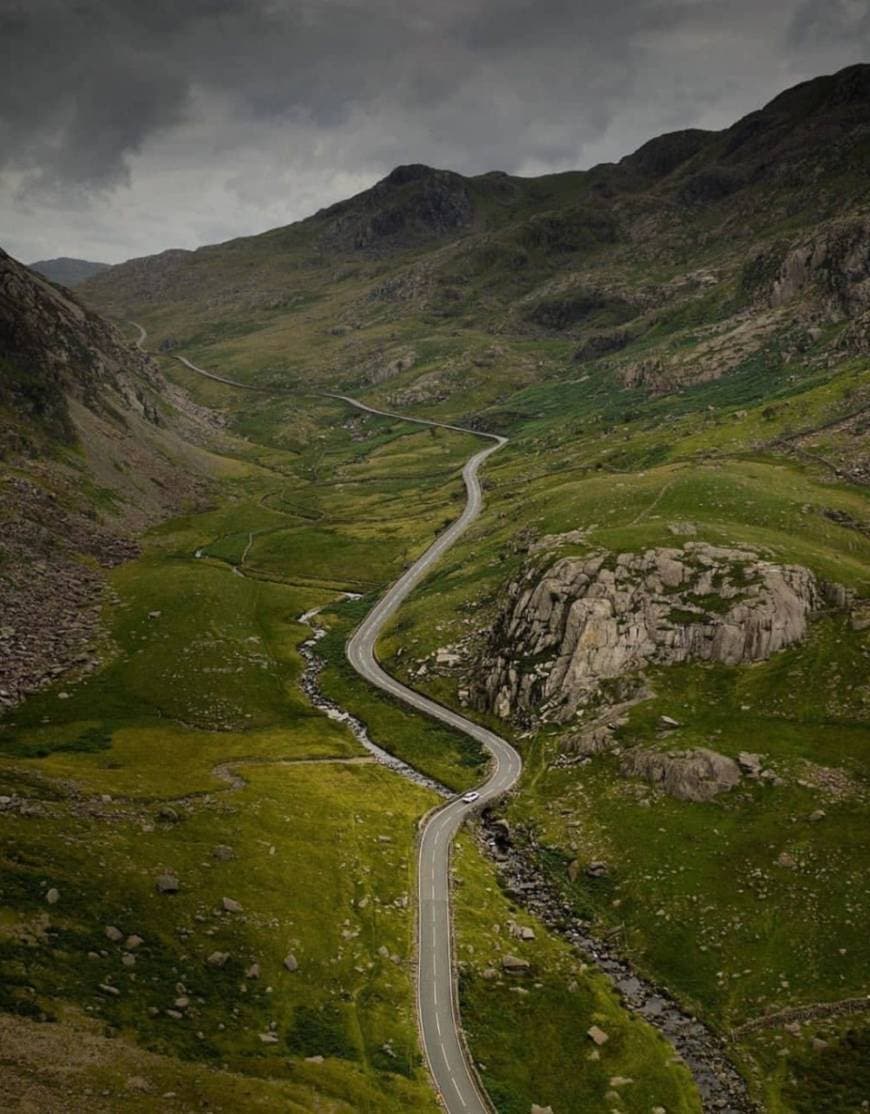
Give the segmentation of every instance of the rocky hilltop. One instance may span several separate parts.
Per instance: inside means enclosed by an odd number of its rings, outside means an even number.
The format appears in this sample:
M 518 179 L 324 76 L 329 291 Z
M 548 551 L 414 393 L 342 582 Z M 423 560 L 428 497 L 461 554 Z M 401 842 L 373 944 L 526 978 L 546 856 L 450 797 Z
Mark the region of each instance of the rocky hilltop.
M 694 661 L 714 661 L 732 665 L 761 660 L 805 637 L 810 619 L 823 608 L 847 603 L 847 594 L 840 586 L 826 584 L 802 566 L 776 564 L 749 550 L 689 542 L 679 548 L 655 548 L 642 553 L 598 553 L 584 558 L 566 557 L 547 567 L 536 560 L 508 587 L 504 603 L 481 660 L 475 699 L 479 707 L 523 722 L 538 717 L 560 722 L 570 719 L 579 708 L 601 699 L 602 683 L 637 677 L 643 667 Z

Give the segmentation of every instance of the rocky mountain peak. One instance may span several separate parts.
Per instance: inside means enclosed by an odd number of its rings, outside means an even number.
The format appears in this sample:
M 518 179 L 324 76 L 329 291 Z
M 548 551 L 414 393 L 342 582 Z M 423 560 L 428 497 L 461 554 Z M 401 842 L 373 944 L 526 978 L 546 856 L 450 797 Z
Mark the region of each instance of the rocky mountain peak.
M 322 251 L 359 252 L 371 255 L 391 254 L 423 242 L 450 236 L 471 225 L 474 211 L 466 180 L 459 174 L 418 164 L 400 165 L 369 190 L 322 211 L 317 218 L 323 227 L 318 240 Z

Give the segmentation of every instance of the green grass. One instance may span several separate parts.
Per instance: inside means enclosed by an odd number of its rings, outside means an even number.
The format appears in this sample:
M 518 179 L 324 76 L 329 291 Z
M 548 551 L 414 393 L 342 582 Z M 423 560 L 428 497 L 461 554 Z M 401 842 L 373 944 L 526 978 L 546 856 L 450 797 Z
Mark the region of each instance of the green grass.
M 462 837 L 455 852 L 455 904 L 457 955 L 460 966 L 460 1003 L 471 1052 L 499 1114 L 527 1114 L 532 1103 L 567 1110 L 617 1109 L 644 1113 L 656 1106 L 687 1114 L 702 1109 L 687 1069 L 676 1059 L 673 1049 L 644 1022 L 624 1013 L 607 979 L 588 969 L 571 948 L 550 936 L 541 924 L 508 901 L 499 888 L 492 869 L 480 857 L 471 839 Z M 527 959 L 532 965 L 528 976 L 517 978 L 501 973 L 501 956 L 511 953 Z M 531 943 L 511 938 L 510 923 L 534 928 L 535 938 Z M 595 1024 L 609 1036 L 599 1051 L 586 1033 Z M 618 1076 L 632 1081 L 618 1088 L 619 1100 L 608 1098 L 617 1088 L 610 1082 Z M 496 977 L 483 976 L 496 970 Z
M 4 911 L 0 951 L 6 1008 L 17 1012 L 23 1005 L 57 1017 L 69 1001 L 79 1002 L 107 1026 L 152 1052 L 229 1065 L 233 1071 L 293 1080 L 298 1071 L 286 1058 L 323 1054 L 334 1093 L 362 1110 L 434 1109 L 417 1050 L 410 980 L 412 910 L 405 901 L 413 886 L 415 820 L 431 799 L 377 766 L 305 765 L 248 766 L 245 789 L 176 807 L 176 818 L 166 821 L 159 809 L 120 809 L 112 820 L 80 817 L 72 828 L 67 807 L 57 806 L 51 817 L 23 827 L 5 822 Z M 144 937 L 133 968 L 122 966 L 123 948 L 106 940 L 105 924 Z M 299 1033 L 313 1013 L 330 1021 L 332 1037 L 316 1050 L 302 1046 Z M 154 878 L 168 868 L 178 873 L 181 892 L 168 897 L 155 892 Z M 181 994 L 191 1000 L 181 1020 L 164 1013 Z M 223 969 L 210 969 L 205 958 L 215 950 L 231 954 Z M 236 855 L 231 863 L 213 859 L 212 848 L 229 843 Z M 222 913 L 220 900 L 227 895 L 242 903 L 243 913 Z M 300 964 L 297 973 L 283 970 L 283 958 L 291 949 Z M 275 1023 L 276 1045 L 263 1045 L 258 1036 Z M 62 895 L 56 906 L 46 906 L 45 893 L 53 885 Z M 388 1043 L 397 1050 L 396 1062 L 385 1061 L 379 1050 Z M 244 979 L 251 962 L 260 963 L 260 979 Z M 116 997 L 98 990 L 107 983 L 119 989 Z
M 408 879 L 413 822 L 430 798 L 374 767 L 312 762 L 362 756 L 350 733 L 311 710 L 298 690 L 300 613 L 356 589 L 366 600 L 325 610 L 323 689 L 367 722 L 376 741 L 456 790 L 478 782 L 485 766 L 476 747 L 371 691 L 346 666 L 342 642 L 366 606 L 462 508 L 460 466 L 477 440 L 365 415 L 309 393 L 323 385 L 362 394 L 376 404 L 504 431 L 513 439 L 485 468 L 487 512 L 404 606 L 378 648 L 383 661 L 405 681 L 454 706 L 510 583 L 536 539 L 584 528 L 586 538 L 558 546 L 558 555 L 684 544 L 669 527 L 691 521 L 698 541 L 749 547 L 867 594 L 870 584 L 866 494 L 816 458 L 789 456 L 778 441 L 854 410 L 866 399 L 866 359 L 842 357 L 837 322 L 812 341 L 790 310 L 765 318 L 763 281 L 773 265 L 746 270 L 747 252 L 850 206 L 863 186 L 847 177 L 824 198 L 747 188 L 737 230 L 720 206 L 698 207 L 645 240 L 628 237 L 606 202 L 610 170 L 523 182 L 473 181 L 478 223 L 463 242 L 374 259 L 314 252 L 324 219 L 193 254 L 187 278 L 196 295 L 133 307 L 123 287 L 110 292 L 114 307 L 144 321 L 155 343 L 171 334 L 200 365 L 290 394 L 246 396 L 164 359 L 165 372 L 227 417 L 216 508 L 153 530 L 141 560 L 114 573 L 103 670 L 78 684 L 67 678 L 0 721 L 1 786 L 40 798 L 47 815 L 22 822 L 2 817 L 18 841 L 8 870 L 16 880 L 0 922 L 13 1009 L 46 1010 L 83 1017 L 86 1006 L 126 1043 L 158 1048 L 182 1070 L 227 1062 L 235 1106 L 283 1102 L 335 1111 L 433 1108 L 412 1031 L 408 909 L 386 903 Z M 613 757 L 570 769 L 551 768 L 558 741 L 548 730 L 521 741 L 527 771 L 509 813 L 516 830 L 536 835 L 550 879 L 648 972 L 721 1032 L 775 1008 L 858 993 L 866 962 L 866 754 L 866 648 L 841 616 L 814 625 L 809 642 L 756 667 L 734 670 L 691 665 L 653 674 L 655 698 L 633 710 L 623 743 L 760 750 L 786 784 L 748 786 L 705 806 L 667 800 L 621 777 Z M 692 1086 L 652 1032 L 622 1014 L 607 987 L 539 926 L 528 996 L 480 975 L 506 942 L 494 929 L 511 911 L 467 842 L 457 860 L 463 1020 L 499 1110 L 526 1114 L 532 1102 L 569 1109 L 697 1110 Z M 859 1019 L 819 1026 L 832 1042 L 827 1054 L 777 1033 L 748 1036 L 732 1046 L 756 1093 L 775 1114 L 848 1109 L 861 1092 L 865 1034 Z M 144 925 L 149 949 L 118 1001 L 95 997 L 86 955 L 102 917 L 125 915 Z M 142 1015 L 142 1006 L 167 994 L 214 940 L 233 950 L 227 971 L 195 978 L 202 1032 Z M 572 309 L 613 330 L 633 296 L 641 306 L 625 349 L 580 365 L 573 357 L 584 330 L 546 331 Z M 638 360 L 658 361 L 663 375 L 702 377 L 659 395 L 625 382 Z M 810 448 L 841 468 L 854 463 L 857 439 L 834 427 L 811 439 Z M 38 937 L 49 883 L 62 890 L 56 941 L 16 943 L 24 920 Z M 182 894 L 161 903 L 152 891 L 152 870 L 171 864 L 184 873 Z M 801 783 L 824 767 L 843 771 L 850 790 L 837 800 Z M 608 858 L 611 878 L 567 883 L 567 866 L 573 859 Z M 416 362 L 396 378 L 372 387 L 369 372 L 411 348 Z M 590 1017 L 614 1033 L 599 1062 L 586 1059 Z M 457 669 L 434 666 L 436 649 L 468 640 L 469 654 Z M 262 953 L 265 977 L 242 993 L 241 955 Z M 210 913 L 228 883 L 245 907 L 244 920 Z M 747 340 L 736 317 L 752 292 L 761 332 Z M 218 866 L 208 858 L 213 842 L 236 842 L 244 857 Z M 675 714 L 685 726 L 664 743 L 656 734 L 659 714 Z M 213 296 L 254 286 L 262 297 L 254 307 Z M 279 970 L 289 940 L 304 959 L 294 977 Z M 606 1094 L 615 1074 L 633 1077 L 617 1102 Z M 234 792 L 219 775 L 231 764 L 248 785 Z M 172 799 L 182 822 L 161 821 L 155 810 Z M 273 1020 L 278 1044 L 262 1045 L 256 1028 Z M 576 301 L 584 288 L 602 290 L 599 309 Z M 734 365 L 717 377 L 712 341 Z M 709 615 L 723 612 L 712 593 L 696 601 Z M 382 285 L 412 279 L 394 301 Z M 514 738 L 514 726 L 468 712 Z M 699 268 L 715 271 L 716 285 L 694 282 Z M 531 326 L 526 318 L 541 304 L 553 311 Z M 775 863 L 782 850 L 795 857 L 795 869 Z M 617 191 L 643 188 L 630 174 Z
M 483 779 L 486 769 L 486 757 L 480 745 L 469 737 L 452 731 L 432 720 L 414 713 L 362 682 L 346 660 L 344 649 L 346 641 L 353 629 L 372 605 L 371 597 L 348 602 L 321 617 L 330 624 L 328 635 L 318 643 L 318 653 L 327 663 L 321 677 L 321 687 L 325 694 L 350 711 L 366 724 L 374 741 L 415 768 L 456 791 L 465 790 Z
M 436 1109 L 417 1043 L 411 963 L 416 822 L 435 798 L 370 761 L 347 729 L 311 708 L 299 688 L 301 613 L 336 598 L 335 586 L 381 585 L 452 515 L 466 438 L 415 433 L 376 422 L 362 445 L 339 426 L 300 456 L 274 446 L 240 447 L 239 467 L 230 470 L 215 510 L 162 525 L 146 539 L 143 557 L 113 571 L 99 669 L 91 676 L 65 678 L 4 717 L 0 725 L 0 789 L 33 799 L 33 815 L 25 825 L 12 813 L 0 815 L 4 848 L 0 929 L 1 1007 L 16 1017 L 88 1018 L 139 1054 L 226 1068 L 233 1080 L 268 1078 L 278 1096 L 305 1109 L 383 1111 Z M 424 743 L 434 770 L 463 784 L 480 758 L 455 738 L 429 724 Z M 121 963 L 123 949 L 105 939 L 106 924 L 144 937 L 132 967 Z M 182 882 L 178 895 L 156 893 L 156 875 L 171 868 Z M 191 1000 L 180 1020 L 165 1013 L 179 996 Z M 234 847 L 233 861 L 218 861 L 211 853 L 219 843 Z M 384 714 L 405 717 L 407 738 L 416 737 L 414 718 L 392 707 Z M 299 510 L 318 514 L 323 526 L 300 526 Z M 231 955 L 222 969 L 205 962 L 214 950 Z M 223 896 L 241 902 L 243 913 L 222 912 Z M 299 959 L 297 973 L 282 968 L 289 950 Z M 254 538 L 242 577 L 236 573 L 251 534 Z M 262 967 L 259 980 L 244 977 L 254 960 Z M 45 902 L 51 887 L 62 895 L 55 906 Z M 357 504 L 345 481 L 364 495 Z M 378 539 L 396 537 L 392 550 Z

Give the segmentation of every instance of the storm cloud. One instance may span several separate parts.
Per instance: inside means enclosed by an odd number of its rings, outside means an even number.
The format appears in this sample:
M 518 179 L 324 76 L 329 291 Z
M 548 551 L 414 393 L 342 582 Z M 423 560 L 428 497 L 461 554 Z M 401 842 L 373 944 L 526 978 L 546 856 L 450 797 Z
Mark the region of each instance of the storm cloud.
M 113 261 L 171 246 L 190 247 L 287 223 L 372 183 L 398 163 L 420 161 L 474 174 L 495 168 L 534 175 L 618 158 L 655 134 L 681 127 L 721 127 L 798 81 L 866 59 L 870 45 L 870 15 L 863 0 L 637 0 L 150 0 L 0 0 L 0 242 L 24 260 L 63 254 Z

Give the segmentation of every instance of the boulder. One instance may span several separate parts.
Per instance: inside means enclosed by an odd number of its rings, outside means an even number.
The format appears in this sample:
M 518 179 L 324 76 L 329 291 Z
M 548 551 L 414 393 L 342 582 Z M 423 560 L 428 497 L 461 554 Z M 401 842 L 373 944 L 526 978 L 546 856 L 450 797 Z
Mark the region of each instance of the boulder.
M 621 760 L 620 771 L 625 777 L 641 777 L 663 789 L 667 794 L 677 799 L 698 802 L 706 801 L 736 786 L 741 780 L 740 769 L 734 760 L 705 748 L 668 753 L 637 747 L 627 752 Z
M 179 888 L 179 880 L 175 875 L 168 873 L 159 875 L 155 882 L 155 887 L 158 892 L 162 894 L 174 894 L 178 892 Z
M 524 974 L 528 972 L 530 968 L 529 961 L 511 954 L 506 954 L 502 959 L 501 963 L 504 971 L 509 974 Z
M 229 958 L 229 952 L 213 951 L 206 959 L 206 964 L 210 967 L 220 969 L 224 967 Z
M 748 752 L 740 752 L 737 756 L 737 762 L 741 769 L 751 777 L 760 777 L 762 772 L 763 763 L 760 755 Z
M 288 953 L 283 960 L 283 965 L 286 970 L 291 973 L 297 971 L 299 965 L 297 960 L 293 953 Z
M 225 912 L 236 913 L 241 913 L 243 909 L 242 905 L 234 899 L 227 897 L 222 897 L 222 907 Z
M 609 1035 L 597 1026 L 593 1024 L 587 1031 L 587 1035 L 593 1042 L 596 1046 L 601 1046 L 609 1040 Z

